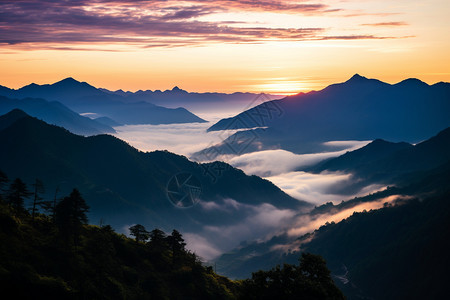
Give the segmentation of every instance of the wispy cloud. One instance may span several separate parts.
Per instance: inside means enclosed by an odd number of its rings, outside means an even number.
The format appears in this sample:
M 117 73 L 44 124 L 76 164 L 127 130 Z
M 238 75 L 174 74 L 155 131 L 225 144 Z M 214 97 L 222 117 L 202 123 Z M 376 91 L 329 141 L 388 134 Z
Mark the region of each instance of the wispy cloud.
M 296 1 L 228 1 L 224 0 L 208 1 L 161 1 L 143 0 L 139 1 L 85 0 L 51 1 L 47 0 L 26 0 L 22 1 L 0 1 L 0 44 L 18 45 L 27 44 L 32 50 L 42 44 L 104 44 L 124 43 L 141 47 L 172 47 L 189 46 L 216 43 L 262 43 L 268 41 L 283 41 L 373 39 L 390 38 L 395 37 L 379 37 L 371 34 L 350 36 L 326 36 L 327 28 L 317 27 L 304 27 L 292 28 L 264 26 L 232 21 L 201 21 L 203 16 L 221 13 L 249 11 L 254 12 L 268 12 L 306 14 L 326 14 L 340 10 L 321 3 L 304 3 Z M 52 48 L 64 50 L 68 48 L 59 46 Z M 80 48 L 71 45 L 70 49 L 76 50 Z M 85 46 L 80 49 L 86 50 Z
M 362 24 L 360 25 L 367 26 L 386 27 L 406 26 L 409 25 L 408 23 L 404 22 L 381 22 L 377 23 L 370 23 Z
M 239 245 L 240 242 L 251 240 L 268 238 L 282 231 L 288 230 L 294 219 L 299 212 L 288 209 L 280 209 L 266 203 L 257 205 L 252 205 L 240 203 L 232 199 L 223 199 L 212 204 L 210 203 L 202 203 L 200 204 L 205 213 L 211 214 L 215 212 L 222 214 L 229 214 L 229 218 L 230 222 L 226 224 L 204 226 L 200 232 L 194 233 L 183 233 L 187 241 L 188 248 L 193 250 L 203 258 L 209 260 L 224 252 L 229 251 Z M 240 218 L 235 218 L 237 214 Z

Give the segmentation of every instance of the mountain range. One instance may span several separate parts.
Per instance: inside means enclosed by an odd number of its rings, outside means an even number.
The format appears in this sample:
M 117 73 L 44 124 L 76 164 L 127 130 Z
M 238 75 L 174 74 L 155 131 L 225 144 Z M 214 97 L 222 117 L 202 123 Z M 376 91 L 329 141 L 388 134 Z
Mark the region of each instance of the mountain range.
M 390 187 L 377 193 L 355 198 L 336 205 L 329 203 L 316 207 L 306 215 L 302 215 L 296 226 L 306 226 L 297 235 L 288 230 L 265 241 L 244 243 L 239 247 L 215 260 L 219 272 L 233 278 L 246 278 L 254 269 L 269 268 L 275 264 L 293 263 L 300 252 L 310 252 L 320 254 L 326 259 L 336 281 L 348 299 L 405 299 L 442 298 L 447 293 L 444 282 L 450 265 L 450 260 L 444 249 L 450 236 L 450 185 L 450 157 L 449 153 L 450 127 L 435 136 L 417 145 L 376 140 L 367 146 L 321 163 L 310 169 L 317 171 L 353 171 L 359 176 L 382 179 L 390 183 Z M 316 227 L 308 227 L 308 223 L 315 223 Z
M 100 119 L 95 120 L 78 114 L 68 108 L 59 102 L 55 101 L 50 102 L 46 100 L 33 98 L 15 99 L 10 99 L 6 97 L 0 96 L 0 114 L 5 114 L 14 109 L 18 109 L 22 110 L 28 114 L 44 121 L 48 123 L 62 127 L 76 134 L 83 135 L 94 135 L 104 133 L 115 133 L 116 131 L 112 128 L 111 124 L 105 123 Z
M 270 182 L 255 176 L 247 176 L 241 171 L 221 162 L 201 164 L 190 161 L 186 158 L 166 151 L 140 152 L 123 141 L 109 135 L 101 135 L 86 137 L 75 135 L 62 128 L 51 125 L 30 116 L 19 110 L 14 110 L 0 117 L 0 169 L 11 178 L 19 177 L 31 184 L 37 178 L 41 179 L 47 187 L 46 198 L 61 197 L 75 187 L 80 190 L 91 208 L 90 220 L 94 223 L 104 220 L 119 230 L 133 223 L 140 223 L 149 228 L 161 228 L 168 231 L 175 227 L 184 232 L 195 233 L 207 227 L 231 226 L 242 222 L 258 210 L 267 211 L 301 210 L 310 206 L 308 203 L 293 199 Z M 198 204 L 188 208 L 179 208 L 169 201 L 170 181 L 180 174 L 187 174 L 197 179 L 197 185 L 201 192 Z M 177 192 L 189 194 L 193 193 L 186 184 Z
M 345 82 L 331 85 L 321 90 L 286 97 L 282 99 L 266 102 L 243 112 L 231 118 L 223 119 L 210 127 L 208 131 L 217 131 L 231 129 L 242 129 L 222 143 L 214 146 L 214 151 L 223 154 L 240 154 L 259 150 L 282 149 L 301 154 L 331 150 L 324 142 L 331 141 L 358 140 L 374 140 L 378 138 L 397 142 L 406 141 L 412 143 L 419 142 L 450 125 L 450 83 L 442 82 L 430 85 L 416 79 L 408 79 L 396 84 L 390 84 L 374 79 L 369 79 L 357 74 Z M 235 145 L 246 145 L 246 147 L 237 151 Z
M 29 98 L 40 98 L 52 101 L 58 101 L 78 113 L 92 113 L 99 117 L 107 117 L 121 124 L 164 124 L 179 123 L 206 122 L 182 107 L 172 108 L 168 108 L 156 105 L 146 101 L 130 102 L 122 96 L 96 88 L 85 82 L 80 82 L 70 77 L 53 84 L 49 84 L 39 85 L 34 83 L 23 87 L 16 90 L 1 86 L 0 89 L 0 95 L 10 98 L 18 99 Z
M 260 104 L 266 101 L 282 98 L 282 96 L 261 93 L 261 94 L 245 92 L 237 92 L 229 94 L 225 93 L 209 92 L 202 93 L 194 92 L 189 92 L 176 86 L 172 89 L 163 91 L 159 90 L 141 90 L 134 92 L 119 90 L 113 92 L 105 89 L 101 89 L 108 93 L 124 97 L 128 102 L 146 101 L 158 105 L 171 108 L 182 107 L 197 112 L 207 112 L 216 111 L 214 112 L 228 111 L 232 112 L 238 109 L 244 110 Z

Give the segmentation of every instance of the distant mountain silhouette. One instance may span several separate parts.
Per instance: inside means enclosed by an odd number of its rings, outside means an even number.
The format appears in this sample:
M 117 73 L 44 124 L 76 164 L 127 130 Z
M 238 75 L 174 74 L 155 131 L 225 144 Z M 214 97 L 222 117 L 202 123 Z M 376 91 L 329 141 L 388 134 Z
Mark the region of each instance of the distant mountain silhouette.
M 96 121 L 102 124 L 113 127 L 120 126 L 124 125 L 120 123 L 119 123 L 112 119 L 107 117 L 97 117 L 99 118 L 95 118 L 95 122 Z
M 38 85 L 34 83 L 15 90 L 4 87 L 0 87 L 0 95 L 12 98 L 42 98 L 51 101 L 58 101 L 79 113 L 96 113 L 102 116 L 108 117 L 117 122 L 123 124 L 161 124 L 180 123 L 205 122 L 205 121 L 183 108 L 179 107 L 175 109 L 167 108 L 144 101 L 135 101 L 131 103 L 121 95 L 109 92 L 94 87 L 85 82 L 80 82 L 72 78 L 67 78 L 53 84 Z
M 261 205 L 270 205 L 276 208 L 298 210 L 309 205 L 290 197 L 270 182 L 255 176 L 247 176 L 241 171 L 223 163 L 197 164 L 181 156 L 164 151 L 145 153 L 139 151 L 117 138 L 107 135 L 84 137 L 72 134 L 65 129 L 51 125 L 32 117 L 24 116 L 23 112 L 16 110 L 0 117 L 0 169 L 11 178 L 21 177 L 27 182 L 34 182 L 35 178 L 40 178 L 46 185 L 49 199 L 53 199 L 55 190 L 59 185 L 58 197 L 68 193 L 75 187 L 80 190 L 91 208 L 91 219 L 94 224 L 102 218 L 117 229 L 134 222 L 150 227 L 156 227 L 168 230 L 174 227 L 184 231 L 195 232 L 207 225 L 237 224 L 248 216 L 253 210 L 240 210 L 234 207 L 232 211 L 216 209 L 206 209 L 207 204 L 198 204 L 188 209 L 177 208 L 168 200 L 167 189 L 169 180 L 181 172 L 192 174 L 201 182 L 201 203 L 215 203 L 220 204 L 223 199 L 233 199 L 238 207 L 249 207 Z
M 417 79 L 408 79 L 399 83 L 391 85 L 374 79 L 368 79 L 357 74 L 345 82 L 331 85 L 322 90 L 294 96 L 289 96 L 283 99 L 271 101 L 248 110 L 234 117 L 221 120 L 207 130 L 212 131 L 231 129 L 249 129 L 257 127 L 268 127 L 264 130 L 249 132 L 246 136 L 239 133 L 231 137 L 221 145 L 217 145 L 215 150 L 221 150 L 225 155 L 232 152 L 225 147 L 232 142 L 237 143 L 246 143 L 249 135 L 258 135 L 245 152 L 249 152 L 258 147 L 263 150 L 267 149 L 280 148 L 298 153 L 304 153 L 327 150 L 323 142 L 341 140 L 372 140 L 378 138 L 389 140 L 395 142 L 405 141 L 413 143 L 419 142 L 436 132 L 450 126 L 450 83 L 440 83 L 429 85 Z
M 4 114 L 14 109 L 18 109 L 22 110 L 28 114 L 44 121 L 48 123 L 63 127 L 76 134 L 85 135 L 92 135 L 104 133 L 114 133 L 115 131 L 111 126 L 91 119 L 86 117 L 81 116 L 60 103 L 55 101 L 49 102 L 43 99 L 28 98 L 20 99 L 11 99 L 0 96 L 0 114 Z
M 340 171 L 354 174 L 355 176 L 373 181 L 392 183 L 392 181 L 404 181 L 404 177 L 407 173 L 428 171 L 435 168 L 450 161 L 450 128 L 447 128 L 431 138 L 414 146 L 407 143 L 393 143 L 380 140 L 376 140 L 362 148 L 354 151 L 349 152 L 339 157 L 330 159 L 306 170 L 314 172 L 329 171 Z
M 210 113 L 211 111 L 220 112 L 224 112 L 248 109 L 269 100 L 282 98 L 282 96 L 266 94 L 248 93 L 237 92 L 228 94 L 227 93 L 207 92 L 203 93 L 193 92 L 188 92 L 176 86 L 174 88 L 163 91 L 157 90 L 153 91 L 149 90 L 133 92 L 125 92 L 122 90 L 114 91 L 102 90 L 106 92 L 124 97 L 129 102 L 135 102 L 144 101 L 163 106 L 172 108 L 183 107 L 192 111 Z

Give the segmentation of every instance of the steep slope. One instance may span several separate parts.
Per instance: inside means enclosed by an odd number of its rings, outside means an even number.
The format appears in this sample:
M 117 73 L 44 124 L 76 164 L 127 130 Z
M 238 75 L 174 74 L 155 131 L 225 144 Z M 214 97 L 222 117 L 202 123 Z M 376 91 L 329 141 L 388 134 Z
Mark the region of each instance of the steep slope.
M 310 171 L 316 172 L 327 171 L 335 171 L 350 172 L 361 178 L 368 179 L 374 181 L 383 181 L 389 183 L 394 183 L 391 181 L 405 181 L 402 177 L 406 174 L 413 172 L 424 171 L 430 170 L 450 161 L 450 128 L 447 128 L 433 137 L 414 146 L 406 143 L 392 143 L 380 140 L 376 140 L 362 148 L 354 151 L 349 152 L 339 157 L 328 160 L 308 169 Z
M 92 209 L 91 219 L 96 223 L 102 218 L 117 228 L 121 228 L 130 222 L 138 222 L 150 227 L 171 228 L 175 227 L 185 231 L 197 232 L 207 226 L 220 226 L 238 224 L 254 213 L 254 210 L 260 207 L 278 210 L 298 210 L 307 206 L 306 203 L 291 198 L 270 182 L 255 176 L 247 176 L 241 171 L 223 163 L 198 164 L 190 161 L 184 157 L 167 152 L 158 151 L 149 153 L 140 152 L 122 141 L 109 135 L 100 135 L 86 138 L 72 134 L 61 128 L 49 125 L 32 117 L 24 117 L 0 131 L 0 140 L 2 144 L 0 151 L 0 167 L 10 178 L 21 177 L 29 183 L 39 177 L 48 187 L 48 197 L 53 198 L 57 188 L 58 197 L 74 187 L 78 187 L 88 201 Z M 191 207 L 183 209 L 175 206 L 170 202 L 167 194 L 169 181 L 180 173 L 187 173 L 198 179 L 201 190 L 200 203 Z M 9 114 L 0 118 L 0 129 L 7 119 L 11 119 Z M 232 208 L 220 209 L 225 200 L 232 204 Z M 185 189 L 179 193 L 188 193 Z
M 300 252 L 309 252 L 321 255 L 326 259 L 336 281 L 349 299 L 403 299 L 412 298 L 416 299 L 431 298 L 436 299 L 445 298 L 446 292 L 445 278 L 450 266 L 450 260 L 445 250 L 447 242 L 450 237 L 450 188 L 448 184 L 450 177 L 450 162 L 431 171 L 415 175 L 406 187 L 392 188 L 382 192 L 361 198 L 356 198 L 335 206 L 328 204 L 313 210 L 309 217 L 313 220 L 340 214 L 346 209 L 350 209 L 357 204 L 366 203 L 369 210 L 356 213 L 337 223 L 331 222 L 325 224 L 315 231 L 295 238 L 292 234 L 279 235 L 266 242 L 250 243 L 221 256 L 216 262 L 219 273 L 236 278 L 244 278 L 254 270 L 267 269 L 273 264 L 293 263 Z M 370 210 L 371 203 L 376 203 L 384 199 L 398 199 L 377 210 Z
M 66 128 L 68 130 L 76 134 L 85 135 L 92 135 L 104 133 L 115 133 L 115 130 L 110 126 L 101 123 L 86 117 L 81 116 L 60 103 L 58 102 L 49 102 L 43 99 L 28 98 L 20 99 L 11 99 L 0 96 L 0 114 L 5 114 L 14 109 L 18 109 L 22 110 L 28 114 L 51 124 Z
M 324 150 L 323 142 L 341 140 L 373 140 L 379 138 L 397 142 L 401 141 L 418 142 L 438 131 L 450 126 L 450 83 L 441 83 L 430 85 L 415 79 L 411 79 L 392 85 L 373 79 L 368 79 L 357 74 L 344 83 L 331 85 L 320 91 L 292 96 L 262 104 L 246 111 L 232 118 L 224 119 L 210 127 L 210 131 L 230 129 L 264 127 L 269 127 L 262 132 L 255 133 L 259 137 L 252 143 L 259 143 L 261 149 L 280 148 L 298 153 L 303 153 Z M 246 138 L 237 136 L 231 136 L 229 140 L 245 142 Z M 218 145 L 216 150 L 220 149 L 223 153 L 231 153 L 224 145 Z

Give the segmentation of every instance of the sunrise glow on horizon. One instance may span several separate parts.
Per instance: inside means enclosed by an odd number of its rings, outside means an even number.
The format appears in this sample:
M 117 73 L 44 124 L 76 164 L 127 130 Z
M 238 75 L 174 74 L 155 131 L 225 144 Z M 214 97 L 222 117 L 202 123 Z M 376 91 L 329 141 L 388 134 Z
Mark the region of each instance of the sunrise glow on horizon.
M 74 0 L 59 2 L 26 0 L 0 2 L 0 85 L 12 88 L 19 88 L 32 82 L 40 84 L 53 83 L 69 76 L 109 90 L 166 90 L 177 86 L 191 92 L 262 92 L 284 95 L 321 89 L 332 83 L 345 81 L 356 73 L 390 83 L 394 83 L 413 77 L 431 84 L 441 81 L 450 81 L 450 41 L 448 34 L 450 27 L 450 5 L 448 0 L 418 1 L 339 1 L 229 1 L 225 0 L 153 1 Z

